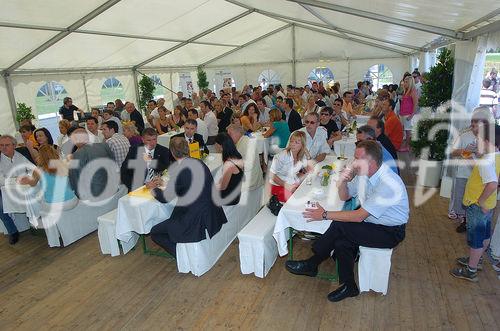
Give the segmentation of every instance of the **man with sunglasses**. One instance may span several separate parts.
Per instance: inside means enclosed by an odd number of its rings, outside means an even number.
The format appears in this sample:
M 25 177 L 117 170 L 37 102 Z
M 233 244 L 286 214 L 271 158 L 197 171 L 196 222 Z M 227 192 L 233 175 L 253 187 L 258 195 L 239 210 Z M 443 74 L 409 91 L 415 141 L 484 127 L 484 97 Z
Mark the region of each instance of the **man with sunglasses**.
M 333 109 L 329 107 L 325 107 L 321 109 L 320 116 L 320 126 L 324 127 L 327 131 L 327 142 L 331 149 L 333 147 L 334 141 L 342 140 L 342 136 L 336 122 L 332 119 Z
M 323 127 L 319 125 L 319 113 L 310 113 L 305 116 L 305 127 L 298 130 L 304 132 L 306 136 L 306 146 L 312 160 L 314 160 L 317 162 L 322 162 L 326 156 L 331 150 L 327 142 L 327 130 Z
M 340 130 L 341 130 L 345 129 L 343 128 L 348 125 L 348 122 L 345 114 L 342 109 L 343 105 L 343 100 L 342 98 L 338 98 L 334 101 L 333 106 L 334 115 L 333 113 L 332 115 L 332 119 L 336 122 L 337 126 Z

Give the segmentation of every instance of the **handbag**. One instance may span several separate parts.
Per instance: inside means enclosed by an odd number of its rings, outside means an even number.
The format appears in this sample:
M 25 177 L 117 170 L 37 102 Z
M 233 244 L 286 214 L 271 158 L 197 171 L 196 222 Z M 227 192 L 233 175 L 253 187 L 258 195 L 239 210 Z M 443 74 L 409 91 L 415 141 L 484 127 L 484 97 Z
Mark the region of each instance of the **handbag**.
M 276 195 L 272 195 L 267 205 L 273 215 L 277 216 L 279 213 L 279 212 L 283 205 L 278 199 Z

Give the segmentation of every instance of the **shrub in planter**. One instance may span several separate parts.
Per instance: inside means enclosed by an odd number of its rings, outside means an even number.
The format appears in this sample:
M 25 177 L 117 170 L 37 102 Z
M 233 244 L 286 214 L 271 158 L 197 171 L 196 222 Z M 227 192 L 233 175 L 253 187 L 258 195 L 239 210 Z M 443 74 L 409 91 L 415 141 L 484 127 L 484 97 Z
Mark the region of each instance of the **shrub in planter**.
M 416 135 L 410 144 L 413 152 L 416 156 L 426 160 L 443 161 L 446 157 L 446 152 L 449 135 L 450 126 L 450 122 L 449 118 L 428 118 L 426 119 L 422 119 L 418 122 Z

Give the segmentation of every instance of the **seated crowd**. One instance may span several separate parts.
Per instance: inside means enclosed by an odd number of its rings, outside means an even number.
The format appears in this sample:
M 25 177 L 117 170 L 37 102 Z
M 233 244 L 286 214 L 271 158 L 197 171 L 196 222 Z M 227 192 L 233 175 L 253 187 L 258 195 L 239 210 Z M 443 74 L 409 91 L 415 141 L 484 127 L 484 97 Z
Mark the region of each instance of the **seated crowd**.
M 20 133 L 23 141 L 17 144 L 16 139 L 8 135 L 0 136 L 0 172 L 2 183 L 8 177 L 19 177 L 19 183 L 35 186 L 40 180 L 53 192 L 44 194 L 45 204 L 62 203 L 63 208 L 71 208 L 80 200 L 104 199 L 117 192 L 118 185 L 124 184 L 130 192 L 145 185 L 157 200 L 164 203 L 177 199 L 177 203 L 169 219 L 153 227 L 151 231 L 152 240 L 175 257 L 176 243 L 196 242 L 215 235 L 227 221 L 222 207 L 238 204 L 242 190 L 252 190 L 262 186 L 266 167 L 261 167 L 261 160 L 255 152 L 252 135 L 264 128 L 263 137 L 269 138 L 272 160 L 268 176 L 272 194 L 284 204 L 297 189 L 316 163 L 324 161 L 358 115 L 370 116 L 368 124 L 356 128 L 356 145 L 353 163 L 343 171 L 337 184 L 341 200 L 358 202 L 352 210 L 326 211 L 319 205 L 304 212 L 304 217 L 312 221 L 333 219 L 331 226 L 313 245 L 313 255 L 308 261 L 287 261 L 286 268 L 294 274 L 316 276 L 318 265 L 335 251 L 334 256 L 340 263 L 339 269 L 341 286 L 327 297 L 333 302 L 359 294 L 354 278 L 353 267 L 359 246 L 390 248 L 397 246 L 405 237 L 405 226 L 409 216 L 409 204 L 405 186 L 398 174 L 397 151 L 408 151 L 412 117 L 418 111 L 419 75 L 406 73 L 400 85 L 385 86 L 374 95 L 369 82 L 360 82 L 355 90 L 342 92 L 338 82 L 328 89 L 322 82 L 303 87 L 271 85 L 267 88 L 246 86 L 241 90 L 221 90 L 219 98 L 209 90 L 186 98 L 179 92 L 172 111 L 166 108 L 164 98 L 148 102 L 144 118 L 132 102 L 110 101 L 102 113 L 98 110 L 78 124 L 74 117 L 75 113 L 84 114 L 68 97 L 59 111 L 62 118 L 59 124 L 60 135 L 55 143 L 49 131 L 44 128 L 35 129 L 31 122 L 21 123 Z M 215 180 L 205 162 L 191 156 L 192 145 L 202 154 L 209 154 L 209 147 L 223 155 L 221 177 Z M 486 248 L 489 237 L 484 235 L 473 240 L 470 260 L 458 261 L 469 266 L 467 270 L 459 269 L 455 274 L 473 277 L 478 263 L 478 250 Z M 9 234 L 10 243 L 15 244 L 20 237 L 12 218 L 1 209 L 1 218 Z M 158 144 L 158 135 L 174 132 L 168 147 Z M 197 184 L 200 192 L 197 199 L 185 193 Z M 493 209 L 486 193 L 478 199 L 488 201 L 483 211 Z M 24 166 L 34 168 L 33 175 L 27 176 Z M 167 168 L 170 181 L 163 180 Z M 394 194 L 391 201 L 386 200 L 389 193 Z M 495 150 L 490 143 L 485 151 Z M 200 180 L 194 180 L 195 175 L 205 176 Z M 473 205 L 478 198 L 469 196 Z M 367 106 L 369 100 L 374 100 L 371 108 Z M 461 180 L 462 193 L 466 183 Z

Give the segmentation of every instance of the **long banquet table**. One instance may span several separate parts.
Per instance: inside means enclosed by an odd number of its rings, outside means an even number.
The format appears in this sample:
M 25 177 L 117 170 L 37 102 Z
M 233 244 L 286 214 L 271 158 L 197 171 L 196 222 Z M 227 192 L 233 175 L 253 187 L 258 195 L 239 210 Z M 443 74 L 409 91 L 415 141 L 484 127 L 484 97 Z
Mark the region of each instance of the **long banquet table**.
M 280 256 L 288 255 L 287 241 L 288 237 L 287 232 L 288 228 L 292 228 L 296 230 L 313 232 L 318 233 L 324 233 L 330 225 L 331 220 L 307 222 L 302 213 L 305 211 L 307 202 L 317 202 L 325 209 L 331 211 L 341 210 L 344 202 L 339 199 L 336 183 L 339 172 L 346 163 L 346 161 L 339 160 L 332 155 L 328 155 L 323 162 L 316 165 L 313 173 L 307 175 L 311 180 L 311 185 L 308 184 L 308 179 L 305 179 L 302 183 L 283 206 L 280 211 L 277 218 L 273 234 L 278 246 L 278 251 Z M 328 186 L 321 186 L 321 180 L 320 176 L 324 170 L 321 169 L 322 166 L 335 164 L 335 169 L 332 175 Z
M 131 193 L 119 199 L 118 206 L 116 224 L 116 238 L 123 243 L 124 253 L 127 253 L 131 248 L 135 246 L 140 234 L 148 234 L 153 226 L 169 218 L 175 205 L 175 200 L 165 204 L 159 202 L 151 196 L 135 196 Z M 220 153 L 211 153 L 204 161 L 210 170 L 213 176 L 216 177 L 218 172 L 222 165 L 222 157 Z

